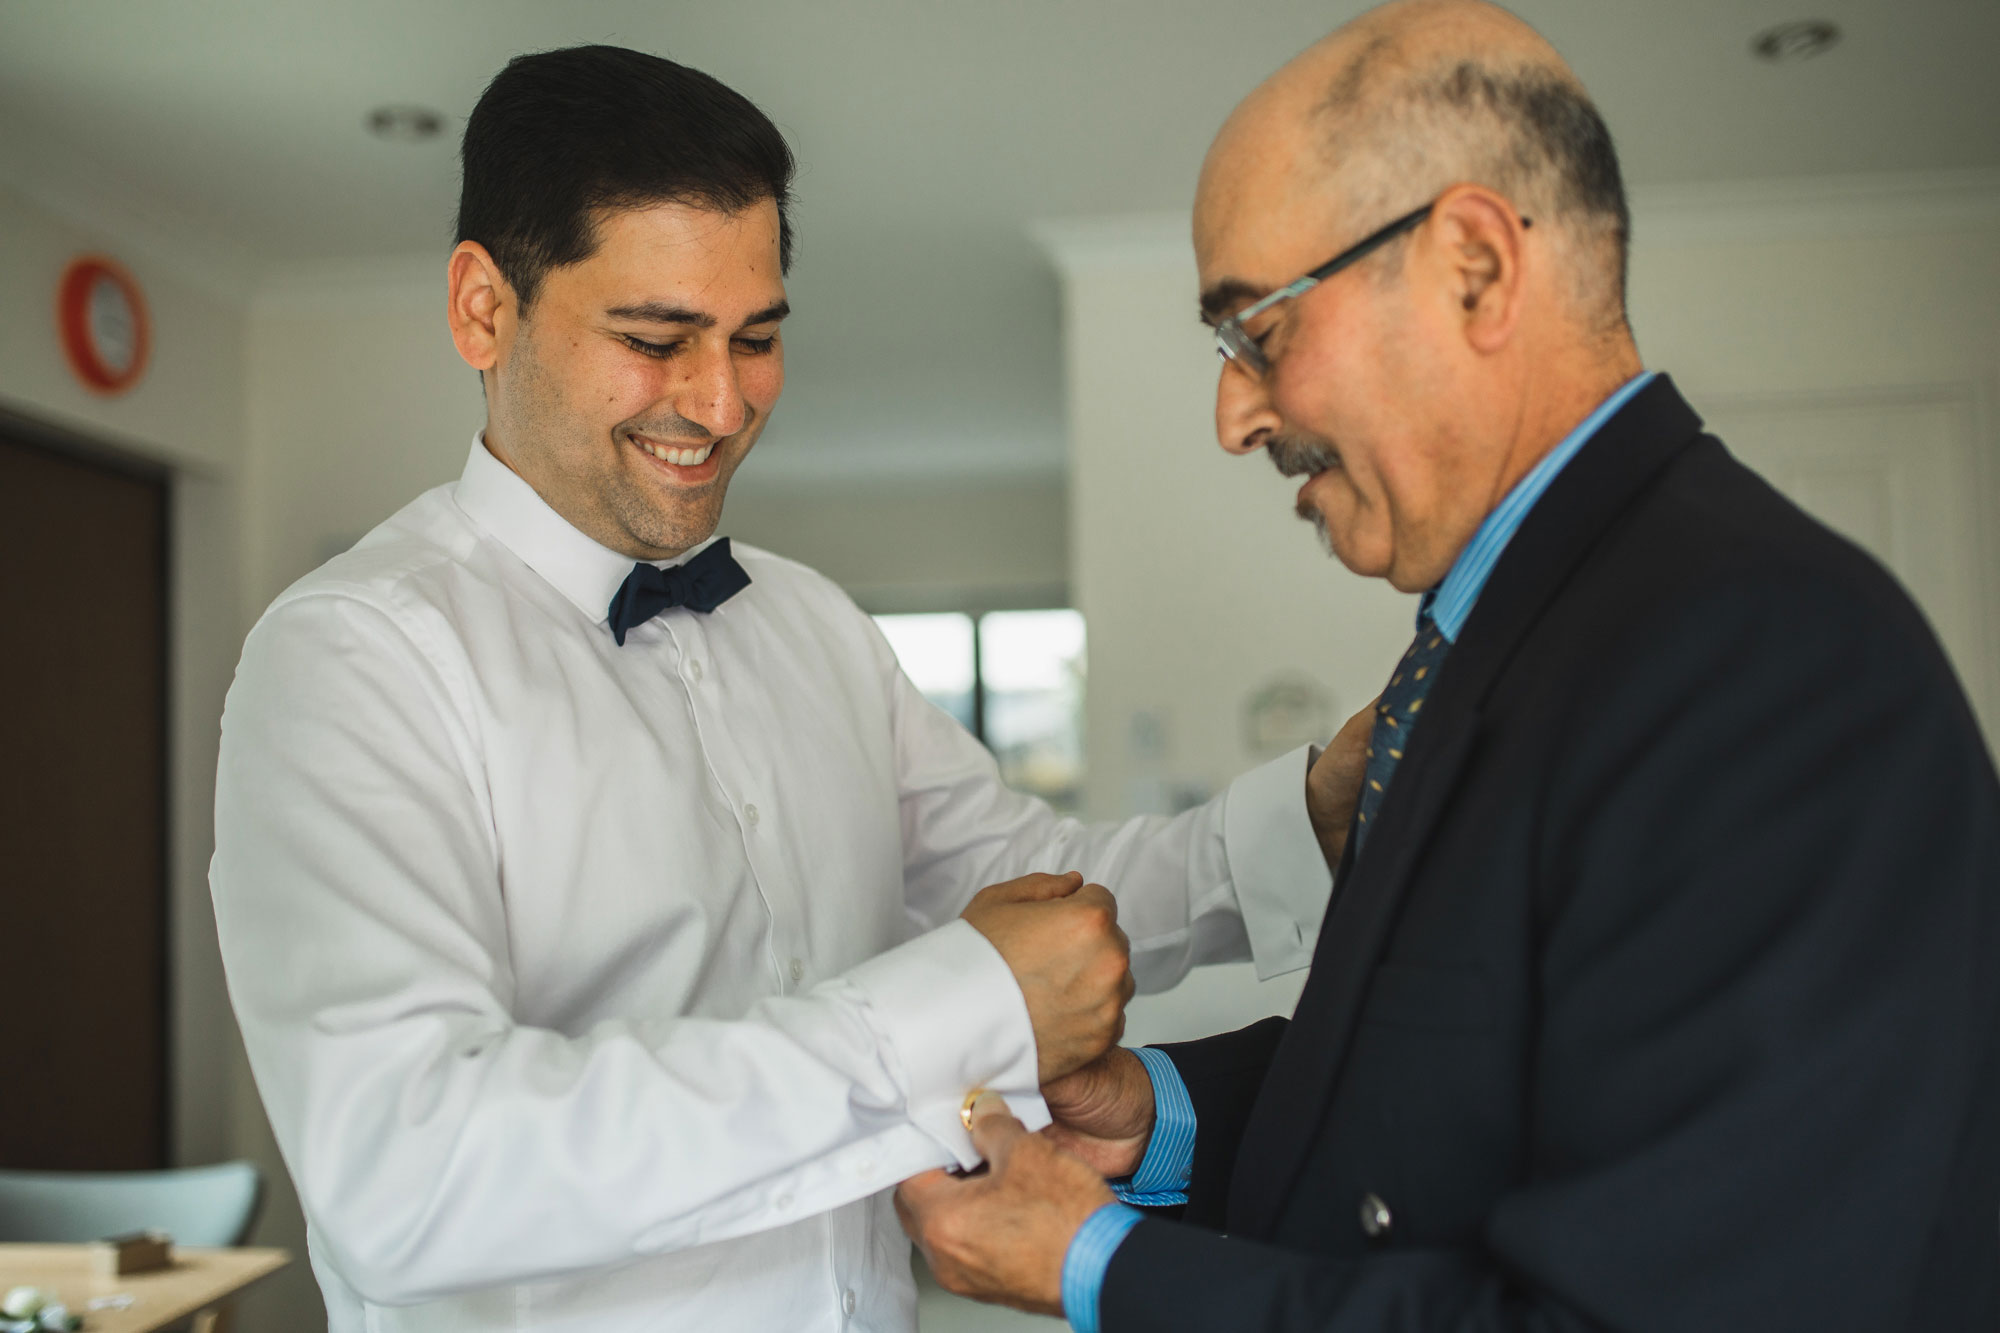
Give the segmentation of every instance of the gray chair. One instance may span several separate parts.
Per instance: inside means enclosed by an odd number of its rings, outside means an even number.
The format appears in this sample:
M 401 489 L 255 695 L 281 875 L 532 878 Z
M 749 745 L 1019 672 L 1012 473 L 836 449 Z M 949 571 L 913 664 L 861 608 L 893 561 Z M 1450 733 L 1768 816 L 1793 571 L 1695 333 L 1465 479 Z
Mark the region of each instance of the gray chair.
M 202 1247 L 240 1245 L 247 1236 L 259 1211 L 263 1192 L 260 1172 L 247 1160 L 202 1167 L 171 1170 L 109 1173 L 0 1170 L 0 1242 L 83 1242 L 138 1229 L 168 1232 L 178 1245 Z

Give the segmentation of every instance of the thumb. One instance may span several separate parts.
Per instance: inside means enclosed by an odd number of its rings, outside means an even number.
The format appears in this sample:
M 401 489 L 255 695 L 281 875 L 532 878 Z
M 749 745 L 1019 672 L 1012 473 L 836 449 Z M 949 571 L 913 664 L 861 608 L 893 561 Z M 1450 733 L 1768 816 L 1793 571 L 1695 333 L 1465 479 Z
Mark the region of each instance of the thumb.
M 970 1117 L 970 1132 L 975 1147 L 996 1172 L 1002 1170 L 1015 1145 L 1028 1134 L 1020 1121 L 1013 1116 L 1004 1099 L 997 1093 L 989 1091 L 980 1095 L 972 1105 Z

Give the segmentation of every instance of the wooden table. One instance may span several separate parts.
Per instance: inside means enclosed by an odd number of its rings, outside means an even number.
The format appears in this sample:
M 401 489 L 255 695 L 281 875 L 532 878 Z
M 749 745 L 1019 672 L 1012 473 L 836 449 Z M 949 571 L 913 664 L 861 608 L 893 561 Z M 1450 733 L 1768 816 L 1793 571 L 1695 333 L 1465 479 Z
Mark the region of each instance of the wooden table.
M 278 1249 L 209 1249 L 176 1247 L 174 1266 L 152 1272 L 104 1278 L 93 1273 L 89 1246 L 64 1244 L 0 1244 L 0 1294 L 21 1284 L 41 1288 L 84 1319 L 83 1333 L 149 1333 L 211 1308 L 291 1262 L 288 1252 Z M 88 1309 L 91 1300 L 118 1295 L 131 1296 L 132 1304 L 124 1309 Z

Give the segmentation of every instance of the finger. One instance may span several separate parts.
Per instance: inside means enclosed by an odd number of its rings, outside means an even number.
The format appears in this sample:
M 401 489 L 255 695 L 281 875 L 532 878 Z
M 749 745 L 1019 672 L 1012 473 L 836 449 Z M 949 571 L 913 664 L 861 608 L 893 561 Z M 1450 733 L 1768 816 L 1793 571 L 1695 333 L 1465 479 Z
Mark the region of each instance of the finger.
M 916 1213 L 905 1199 L 900 1187 L 892 1196 L 895 1209 L 900 1222 L 907 1236 L 915 1243 L 922 1245 L 921 1223 Z
M 1004 1099 L 997 1093 L 985 1092 L 973 1103 L 970 1120 L 970 1129 L 974 1146 L 996 1171 L 1002 1170 L 1016 1143 L 1027 1135 L 1025 1128 L 1012 1114 Z
M 1010 902 L 1027 902 L 1051 900 L 1071 896 L 1083 885 L 1082 873 L 1073 871 L 1059 874 L 1034 873 L 991 886 L 982 891 L 980 896 Z
M 1105 886 L 1092 883 L 1083 885 L 1071 895 L 1073 902 L 1098 906 L 1108 909 L 1114 924 L 1117 918 L 1117 900 Z
M 1329 751 L 1335 753 L 1337 763 L 1342 755 L 1366 744 L 1374 726 L 1379 697 L 1367 704 L 1344 722 L 1321 755 L 1322 760 Z
M 923 1172 L 904 1181 L 895 1192 L 900 1205 L 906 1206 L 914 1212 L 919 1213 L 934 1205 L 939 1198 L 950 1193 L 955 1182 L 945 1169 L 934 1169 Z

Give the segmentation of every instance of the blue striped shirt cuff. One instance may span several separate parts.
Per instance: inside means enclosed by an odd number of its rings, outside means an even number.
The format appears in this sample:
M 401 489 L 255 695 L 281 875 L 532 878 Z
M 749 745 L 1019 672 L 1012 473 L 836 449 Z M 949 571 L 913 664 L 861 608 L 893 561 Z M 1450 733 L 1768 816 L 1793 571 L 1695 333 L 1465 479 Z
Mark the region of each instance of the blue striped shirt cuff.
M 1130 1180 L 1122 1184 L 1114 1183 L 1114 1191 L 1124 1203 L 1153 1207 L 1186 1203 L 1196 1134 L 1196 1115 L 1184 1083 L 1170 1058 L 1163 1051 L 1148 1047 L 1135 1050 L 1152 1083 L 1155 1101 L 1155 1125 L 1144 1158 Z
M 1099 1333 L 1101 1293 L 1111 1258 L 1131 1230 L 1143 1220 L 1143 1214 L 1121 1203 L 1105 1204 L 1087 1218 L 1073 1238 L 1066 1253 L 1061 1278 L 1061 1293 L 1064 1313 L 1075 1333 Z

